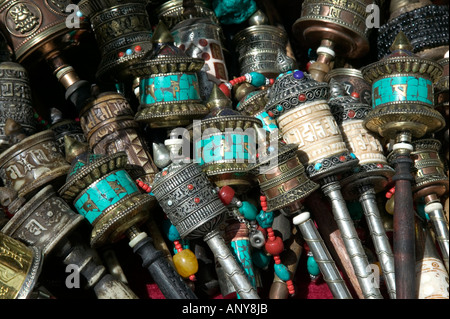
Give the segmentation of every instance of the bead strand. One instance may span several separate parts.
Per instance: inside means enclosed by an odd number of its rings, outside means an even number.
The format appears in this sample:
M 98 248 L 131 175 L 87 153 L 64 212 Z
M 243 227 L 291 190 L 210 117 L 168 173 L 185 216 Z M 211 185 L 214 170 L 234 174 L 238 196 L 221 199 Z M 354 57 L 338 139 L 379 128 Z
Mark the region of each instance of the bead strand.
M 219 89 L 221 89 L 224 94 L 229 98 L 231 97 L 231 92 L 234 86 L 245 82 L 250 84 L 256 87 L 260 87 L 266 85 L 272 85 L 275 80 L 273 79 L 267 78 L 262 74 L 258 72 L 250 72 L 252 73 L 247 73 L 239 77 L 233 79 L 228 82 L 223 82 L 219 85 Z
M 141 181 L 142 180 L 137 179 L 136 182 L 139 187 L 144 191 L 147 193 L 149 193 L 150 195 L 154 195 L 151 193 L 152 187 Z
M 190 247 L 184 248 L 180 241 L 182 240 L 178 231 L 176 228 L 166 216 L 163 222 L 163 226 L 164 232 L 168 240 L 172 241 L 174 245 L 174 252 L 173 261 L 176 271 L 184 278 L 188 278 L 192 281 L 196 281 L 196 277 L 195 274 L 198 270 L 198 261 L 195 255 L 189 248 Z
M 287 288 L 290 295 L 293 296 L 295 293 L 295 288 L 292 280 L 290 277 L 290 273 L 287 267 L 281 263 L 280 255 L 284 250 L 284 245 L 283 241 L 281 237 L 275 235 L 272 227 L 273 219 L 273 212 L 267 212 L 267 200 L 266 196 L 260 196 L 261 205 L 262 209 L 256 218 L 261 228 L 263 228 L 267 234 L 267 238 L 266 242 L 264 246 L 266 252 L 273 256 L 274 262 L 274 266 L 275 274 L 282 280 L 286 282 Z

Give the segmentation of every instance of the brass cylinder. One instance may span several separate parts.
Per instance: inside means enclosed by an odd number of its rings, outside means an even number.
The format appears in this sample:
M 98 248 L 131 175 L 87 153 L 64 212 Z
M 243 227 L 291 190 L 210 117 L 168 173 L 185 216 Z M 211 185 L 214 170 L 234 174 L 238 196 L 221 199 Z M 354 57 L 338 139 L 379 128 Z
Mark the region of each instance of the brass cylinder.
M 0 232 L 0 267 L 2 275 L 0 278 L 0 299 L 27 299 L 33 291 L 41 271 L 43 259 L 41 251 L 37 248 L 32 246 L 28 246 L 17 240 Z

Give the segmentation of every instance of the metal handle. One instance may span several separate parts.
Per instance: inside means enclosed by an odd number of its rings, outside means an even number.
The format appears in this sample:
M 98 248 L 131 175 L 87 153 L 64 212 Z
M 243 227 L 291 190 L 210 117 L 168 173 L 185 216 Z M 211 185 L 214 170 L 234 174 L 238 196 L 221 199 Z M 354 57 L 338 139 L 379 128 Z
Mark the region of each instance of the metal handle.
M 361 203 L 370 233 L 375 249 L 386 283 L 388 293 L 391 299 L 396 299 L 395 278 L 394 257 L 391 245 L 387 236 L 379 210 L 376 201 L 376 194 L 373 187 L 365 187 L 360 189 L 360 195 L 359 200 Z
M 337 267 L 319 233 L 310 217 L 310 213 L 306 212 L 303 212 L 293 218 L 293 223 L 297 225 L 304 239 L 311 250 L 323 276 L 324 280 L 327 284 L 332 294 L 335 299 L 353 299 Z
M 233 256 L 229 248 L 222 237 L 216 229 L 204 236 L 204 241 L 207 243 L 217 260 L 220 264 L 229 280 L 233 285 L 238 295 L 243 299 L 260 299 L 255 288 L 251 284 L 244 272 Z
M 436 236 L 435 236 L 440 248 L 442 254 L 442 258 L 447 269 L 447 272 L 449 272 L 449 227 L 445 217 L 442 204 L 438 202 L 432 202 L 425 205 L 425 211 L 429 216 L 432 226 Z
M 372 275 L 368 270 L 371 270 L 366 253 L 363 248 L 357 233 L 353 222 L 348 211 L 345 201 L 340 190 L 340 185 L 338 181 L 332 181 L 322 186 L 322 188 L 326 196 L 330 198 L 333 214 L 341 234 L 345 246 L 348 253 L 363 294 L 365 299 L 383 299 L 382 295 L 377 287 L 375 287 Z

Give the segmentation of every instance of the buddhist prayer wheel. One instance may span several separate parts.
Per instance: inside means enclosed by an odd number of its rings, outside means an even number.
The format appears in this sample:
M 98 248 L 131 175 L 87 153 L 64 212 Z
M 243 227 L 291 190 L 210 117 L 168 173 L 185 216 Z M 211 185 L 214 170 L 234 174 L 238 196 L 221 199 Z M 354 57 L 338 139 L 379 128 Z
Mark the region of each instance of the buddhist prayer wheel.
M 231 314 L 281 316 L 269 303 L 233 304 L 233 300 L 291 299 L 283 311 L 303 299 L 448 299 L 449 247 L 449 0 L 0 0 L 0 299 L 152 299 L 159 307 L 159 299 L 209 300 L 206 307 L 187 301 L 163 308 L 164 317 Z M 318 313 L 335 312 L 335 307 L 321 307 Z

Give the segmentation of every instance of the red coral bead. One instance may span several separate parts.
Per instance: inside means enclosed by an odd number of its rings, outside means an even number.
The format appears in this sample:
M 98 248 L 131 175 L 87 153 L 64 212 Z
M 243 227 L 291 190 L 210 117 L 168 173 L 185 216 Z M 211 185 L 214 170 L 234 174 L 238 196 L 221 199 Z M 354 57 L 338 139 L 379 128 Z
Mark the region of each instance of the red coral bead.
M 265 244 L 265 249 L 269 254 L 274 255 L 278 255 L 282 253 L 284 249 L 284 245 L 282 240 L 281 237 L 276 236 L 274 240 L 267 240 Z
M 298 99 L 300 102 L 304 102 L 306 99 L 306 95 L 304 94 L 300 94 L 298 97 Z
M 219 196 L 221 200 L 225 205 L 229 205 L 231 202 L 235 194 L 235 191 L 229 186 L 224 186 L 220 189 L 219 194 Z

